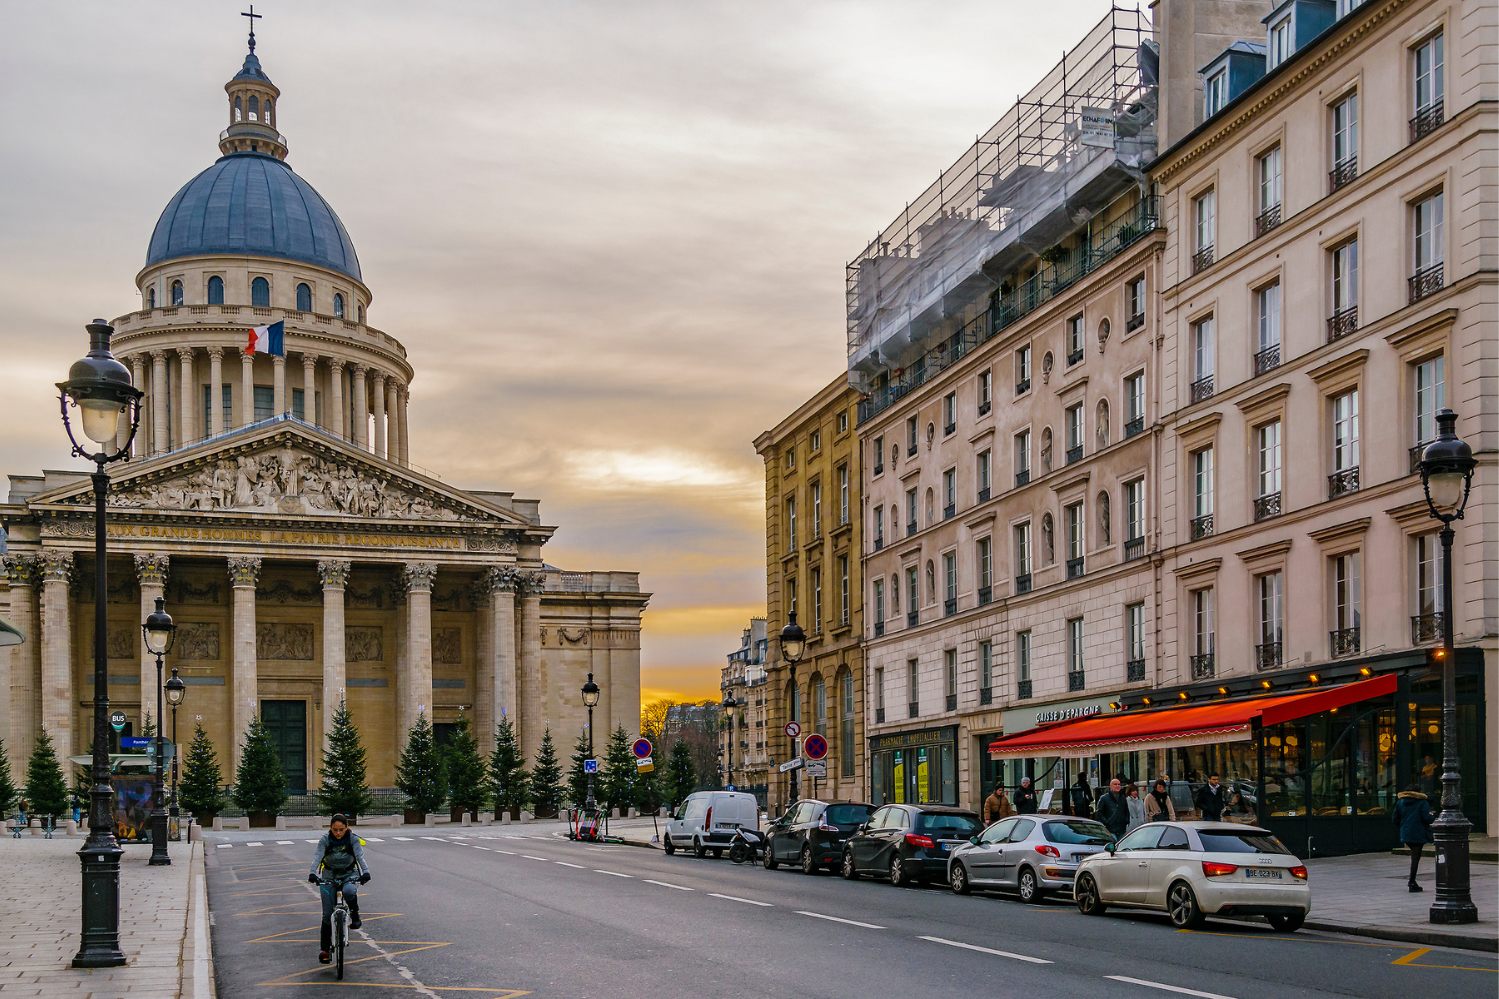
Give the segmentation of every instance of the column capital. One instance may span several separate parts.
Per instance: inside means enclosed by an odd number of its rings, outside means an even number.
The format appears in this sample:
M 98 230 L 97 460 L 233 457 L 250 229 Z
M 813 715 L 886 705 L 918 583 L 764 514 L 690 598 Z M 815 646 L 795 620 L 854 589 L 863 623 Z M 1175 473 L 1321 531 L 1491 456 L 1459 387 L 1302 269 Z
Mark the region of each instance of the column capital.
M 261 565 L 261 559 L 256 557 L 229 557 L 227 561 L 231 584 L 235 588 L 249 588 L 253 590 L 256 584 Z
M 378 369 L 371 369 L 370 374 L 376 386 L 378 386 L 383 390 L 384 384 L 386 380 L 386 376 L 384 372 Z
M 164 349 L 154 349 L 149 351 L 149 353 L 154 362 L 161 363 L 165 363 L 167 359 L 167 351 Z
M 363 378 L 370 370 L 369 366 L 354 361 L 351 365 L 352 374 L 356 378 Z
M 277 365 L 284 366 L 286 363 L 286 357 L 283 355 L 272 355 L 272 360 L 273 366 Z
M 38 558 L 30 554 L 5 554 L 3 558 L 3 565 L 11 586 L 35 586 L 38 580 L 39 572 Z
M 336 374 L 342 370 L 346 363 L 344 359 L 332 356 L 328 360 L 329 368 Z
M 239 351 L 243 366 L 249 366 L 253 365 L 254 357 L 252 353 L 241 349 Z
M 73 554 L 69 551 L 51 550 L 43 550 L 38 557 L 42 578 L 45 583 L 60 582 L 67 583 L 74 568 Z
M 539 595 L 544 588 L 546 575 L 543 570 L 518 570 L 514 572 L 516 589 L 524 596 Z
M 222 361 L 225 347 L 215 345 L 204 348 L 211 361 Z
M 407 592 L 430 592 L 434 580 L 438 570 L 437 564 L 428 562 L 408 562 L 402 567 L 401 576 Z
M 148 585 L 165 586 L 169 569 L 170 555 L 166 553 L 135 553 L 134 560 L 139 583 L 143 586 Z
M 481 577 L 481 582 L 487 592 L 512 592 L 516 590 L 518 585 L 517 573 L 512 566 L 494 566 L 486 569 Z
M 182 361 L 190 363 L 195 355 L 196 348 L 190 347 L 180 347 L 175 350 Z
M 324 590 L 342 589 L 346 586 L 352 562 L 348 560 L 319 560 L 318 565 L 319 576 Z
M 303 368 L 314 368 L 317 363 L 319 355 L 308 352 L 303 352 L 301 356 Z

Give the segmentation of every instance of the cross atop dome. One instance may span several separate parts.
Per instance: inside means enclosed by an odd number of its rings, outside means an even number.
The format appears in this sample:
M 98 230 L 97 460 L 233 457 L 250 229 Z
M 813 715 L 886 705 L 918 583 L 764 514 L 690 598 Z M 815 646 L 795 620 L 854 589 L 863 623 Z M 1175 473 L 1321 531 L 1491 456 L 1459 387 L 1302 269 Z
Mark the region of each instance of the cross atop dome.
M 253 5 L 252 3 L 248 12 L 241 12 L 241 16 L 244 16 L 250 19 L 249 37 L 248 41 L 250 54 L 254 54 L 255 46 L 254 19 L 263 19 L 263 15 L 254 14 Z

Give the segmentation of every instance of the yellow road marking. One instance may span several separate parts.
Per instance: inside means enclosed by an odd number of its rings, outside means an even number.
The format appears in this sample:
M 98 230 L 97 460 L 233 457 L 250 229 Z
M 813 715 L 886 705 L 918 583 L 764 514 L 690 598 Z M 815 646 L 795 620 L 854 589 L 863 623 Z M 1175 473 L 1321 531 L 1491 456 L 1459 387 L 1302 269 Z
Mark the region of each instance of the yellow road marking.
M 1432 968 L 1448 970 L 1471 970 L 1476 971 L 1499 972 L 1499 967 L 1494 968 L 1467 966 L 1440 965 L 1420 963 L 1414 959 L 1421 957 L 1430 952 L 1433 948 L 1417 948 L 1411 952 L 1391 962 L 1393 966 L 1398 965 L 1409 967 Z
M 247 943 L 267 943 L 302 942 L 319 943 L 320 939 L 285 940 L 279 939 L 290 934 L 302 932 L 311 932 L 320 930 L 320 924 L 298 928 L 249 940 Z M 402 915 L 398 913 L 371 913 L 363 916 L 363 922 L 367 922 Z M 387 941 L 391 943 L 412 943 L 412 941 Z
M 346 959 L 344 963 L 346 967 L 356 964 L 402 954 L 410 953 L 452 945 L 452 942 L 421 942 L 425 945 L 410 948 L 385 954 L 377 953 L 372 956 L 350 960 Z M 299 972 L 290 973 L 275 980 L 259 983 L 260 985 L 301 984 L 305 983 L 287 981 L 290 979 L 324 970 L 327 966 L 321 964 L 310 969 Z
M 1419 948 L 1409 953 L 1404 956 L 1393 961 L 1391 963 L 1397 965 L 1406 965 L 1411 963 L 1414 959 L 1423 955 L 1429 952 L 1432 948 Z
M 1266 926 L 1265 931 L 1258 933 L 1238 933 L 1181 929 L 1175 932 L 1227 937 L 1231 937 L 1261 941 L 1268 939 L 1290 942 L 1299 942 L 1376 947 L 1392 949 L 1401 945 L 1397 942 L 1385 942 L 1342 940 L 1334 940 L 1297 934 L 1282 935 Z

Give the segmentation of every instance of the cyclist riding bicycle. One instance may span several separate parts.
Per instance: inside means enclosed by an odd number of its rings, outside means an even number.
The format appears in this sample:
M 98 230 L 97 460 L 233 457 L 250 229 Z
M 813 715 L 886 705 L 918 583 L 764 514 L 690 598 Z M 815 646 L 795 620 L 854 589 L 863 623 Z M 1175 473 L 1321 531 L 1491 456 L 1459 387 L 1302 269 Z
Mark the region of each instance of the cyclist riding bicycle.
M 357 885 L 367 884 L 371 877 L 363 856 L 358 836 L 351 831 L 344 815 L 336 814 L 331 817 L 329 829 L 318 841 L 308 880 L 315 885 L 327 881 L 322 887 L 322 910 L 320 963 L 329 963 L 332 938 L 332 914 L 335 907 L 337 890 L 341 889 L 350 913 L 350 929 L 358 929 L 361 925 L 357 896 Z M 320 871 L 327 871 L 325 878 L 320 876 Z

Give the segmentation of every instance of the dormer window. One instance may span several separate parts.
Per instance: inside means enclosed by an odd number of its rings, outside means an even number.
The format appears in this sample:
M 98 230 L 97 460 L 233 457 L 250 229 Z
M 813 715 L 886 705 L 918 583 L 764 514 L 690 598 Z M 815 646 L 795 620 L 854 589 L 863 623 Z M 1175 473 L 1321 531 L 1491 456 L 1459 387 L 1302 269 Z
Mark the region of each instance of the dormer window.
M 1276 67 L 1294 52 L 1293 37 L 1293 18 L 1288 14 L 1284 19 L 1270 26 L 1268 33 L 1267 70 Z
M 1204 84 L 1204 117 L 1209 118 L 1216 114 L 1227 103 L 1228 85 L 1228 74 L 1227 69 L 1222 69 L 1206 77 Z

